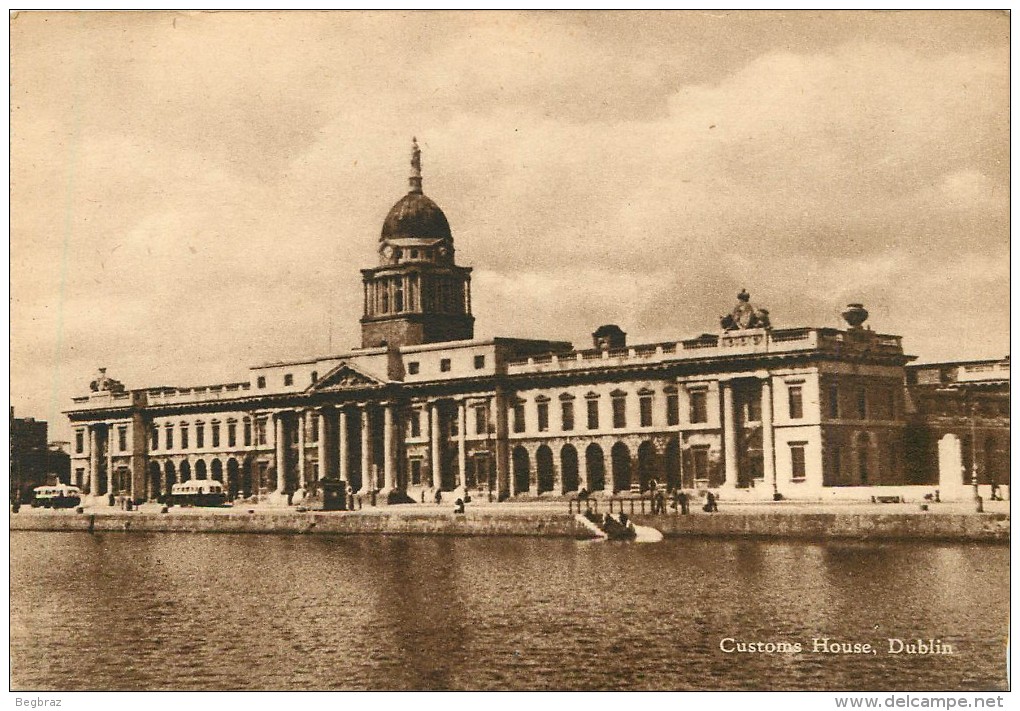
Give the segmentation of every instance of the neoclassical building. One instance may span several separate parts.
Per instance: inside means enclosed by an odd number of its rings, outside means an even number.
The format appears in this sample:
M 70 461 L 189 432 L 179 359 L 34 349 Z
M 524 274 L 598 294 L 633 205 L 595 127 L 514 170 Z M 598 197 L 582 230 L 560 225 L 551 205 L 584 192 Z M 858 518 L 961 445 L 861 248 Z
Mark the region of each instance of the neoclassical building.
M 665 486 L 719 491 L 724 496 L 817 498 L 829 490 L 938 482 L 938 473 L 907 463 L 907 449 L 916 443 L 918 422 L 906 376 L 909 361 L 898 336 L 877 333 L 865 325 L 869 313 L 858 303 L 847 307 L 844 327 L 775 328 L 768 312 L 753 305 L 746 291 L 711 332 L 667 342 L 630 345 L 620 327 L 606 324 L 593 332 L 591 347 L 576 349 L 569 342 L 513 338 L 475 339 L 471 302 L 471 268 L 456 264 L 453 235 L 445 214 L 422 190 L 420 151 L 413 145 L 409 192 L 392 207 L 383 224 L 377 265 L 363 270 L 362 346 L 341 354 L 255 366 L 237 382 L 191 387 L 128 388 L 101 371 L 67 413 L 74 429 L 72 479 L 94 495 L 125 494 L 139 501 L 161 496 L 177 481 L 210 478 L 224 482 L 233 497 L 260 497 L 282 503 L 315 491 L 320 479 L 338 479 L 383 503 L 431 500 L 436 490 L 499 499 L 567 495 L 584 489 L 597 495 L 644 490 L 653 479 Z

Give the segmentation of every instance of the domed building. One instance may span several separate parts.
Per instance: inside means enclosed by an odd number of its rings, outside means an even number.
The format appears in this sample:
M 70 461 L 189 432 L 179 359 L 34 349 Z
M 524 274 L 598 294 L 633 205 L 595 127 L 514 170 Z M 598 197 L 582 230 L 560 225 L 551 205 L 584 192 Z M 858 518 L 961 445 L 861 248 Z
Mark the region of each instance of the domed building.
M 364 314 L 362 320 L 362 347 L 400 346 L 472 339 L 475 330 L 470 301 L 470 268 L 457 266 L 454 257 L 454 244 L 448 220 L 438 205 L 422 193 L 421 152 L 415 139 L 413 143 L 409 192 L 392 207 L 384 221 L 378 247 L 379 266 L 362 270 L 364 290 Z
M 256 365 L 234 382 L 188 387 L 126 387 L 101 371 L 67 411 L 74 430 L 72 480 L 101 502 L 117 495 L 139 501 L 165 498 L 176 482 L 216 478 L 236 501 L 296 504 L 331 487 L 349 488 L 361 506 L 470 496 L 482 500 L 643 494 L 654 486 L 721 495 L 723 501 L 746 499 L 917 498 L 940 487 L 944 498 L 968 496 L 973 485 L 1009 487 L 1009 361 L 911 366 L 898 336 L 878 333 L 865 325 L 869 311 L 855 302 L 843 314 L 845 326 L 778 327 L 775 316 L 741 290 L 733 307 L 700 335 L 632 346 L 620 325 L 606 324 L 593 331 L 591 347 L 574 348 L 570 342 L 514 338 L 475 339 L 471 302 L 471 268 L 456 265 L 454 239 L 446 214 L 422 191 L 421 150 L 413 143 L 409 191 L 390 208 L 378 239 L 378 265 L 361 270 L 364 294 L 361 347 L 313 358 Z

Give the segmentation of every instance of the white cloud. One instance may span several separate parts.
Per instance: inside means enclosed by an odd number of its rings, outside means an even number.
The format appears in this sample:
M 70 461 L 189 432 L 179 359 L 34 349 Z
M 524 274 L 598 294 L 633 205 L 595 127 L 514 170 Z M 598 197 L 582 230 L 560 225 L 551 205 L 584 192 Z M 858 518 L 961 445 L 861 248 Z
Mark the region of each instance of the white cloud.
M 594 326 L 615 320 L 636 339 L 670 339 L 712 329 L 741 286 L 770 307 L 778 324 L 835 323 L 847 299 L 867 303 L 875 329 L 900 331 L 929 358 L 1000 354 L 1008 346 L 1008 39 L 995 15 L 973 13 L 946 19 L 906 14 L 784 16 L 781 28 L 759 14 L 668 14 L 643 22 L 630 15 L 524 13 L 511 15 L 298 13 L 279 14 L 93 14 L 75 25 L 55 14 L 45 28 L 25 14 L 12 26 L 12 399 L 30 414 L 54 417 L 37 386 L 63 357 L 61 403 L 102 363 L 131 384 L 235 379 L 254 362 L 320 352 L 358 342 L 359 268 L 373 264 L 381 220 L 405 188 L 409 136 L 417 133 L 425 152 L 425 188 L 451 219 L 461 261 L 473 266 L 478 333 L 564 338 L 583 343 Z

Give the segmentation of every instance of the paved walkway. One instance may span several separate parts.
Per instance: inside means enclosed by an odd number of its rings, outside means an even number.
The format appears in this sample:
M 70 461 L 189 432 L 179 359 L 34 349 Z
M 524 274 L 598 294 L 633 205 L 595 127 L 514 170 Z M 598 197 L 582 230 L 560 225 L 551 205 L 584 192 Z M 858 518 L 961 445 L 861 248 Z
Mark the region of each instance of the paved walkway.
M 719 512 L 749 513 L 810 514 L 824 513 L 897 514 L 910 513 L 923 514 L 920 503 L 890 504 L 875 504 L 868 502 L 812 502 L 808 501 L 754 502 L 719 502 Z M 511 516 L 517 514 L 525 515 L 541 512 L 567 514 L 568 507 L 567 501 L 532 501 L 492 503 L 476 500 L 466 505 L 466 512 L 486 512 Z M 453 501 L 440 504 L 406 504 L 364 508 L 350 512 L 337 512 L 338 515 L 436 515 L 453 513 Z M 252 511 L 256 514 L 289 513 L 297 512 L 297 507 L 260 504 L 236 504 L 221 508 L 173 507 L 169 510 L 175 515 L 237 514 Z M 974 501 L 929 503 L 929 512 L 948 513 L 976 513 Z M 55 511 L 22 505 L 20 515 L 57 515 L 73 513 L 74 509 Z M 985 513 L 1010 513 L 1010 501 L 984 501 Z M 86 513 L 121 513 L 123 509 L 104 505 L 84 506 Z M 162 507 L 158 504 L 144 504 L 135 510 L 157 514 Z M 608 501 L 599 500 L 598 511 L 608 511 Z M 699 506 L 692 502 L 692 514 L 701 514 Z M 635 500 L 635 512 L 641 509 Z M 624 510 L 630 511 L 629 501 Z

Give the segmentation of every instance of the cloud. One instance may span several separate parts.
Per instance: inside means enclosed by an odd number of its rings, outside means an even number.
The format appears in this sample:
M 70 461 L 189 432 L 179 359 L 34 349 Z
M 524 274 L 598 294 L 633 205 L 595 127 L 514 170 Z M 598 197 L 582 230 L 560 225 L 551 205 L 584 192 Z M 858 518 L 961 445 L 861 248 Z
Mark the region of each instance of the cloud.
M 53 419 L 100 363 L 131 386 L 243 379 L 252 363 L 340 350 L 359 341 L 360 268 L 374 264 L 381 220 L 406 189 L 409 135 L 417 134 L 424 150 L 425 188 L 451 219 L 460 262 L 473 266 L 477 333 L 568 339 L 582 345 L 598 324 L 617 321 L 635 340 L 670 340 L 712 329 L 744 286 L 784 325 L 837 325 L 843 303 L 863 300 L 877 330 L 904 334 L 908 348 L 929 359 L 1002 355 L 1008 348 L 1008 18 L 990 12 L 947 16 L 910 13 L 672 13 L 664 15 L 568 13 L 106 13 L 22 14 L 12 26 L 11 401 L 27 413 Z

